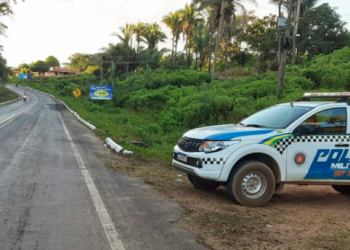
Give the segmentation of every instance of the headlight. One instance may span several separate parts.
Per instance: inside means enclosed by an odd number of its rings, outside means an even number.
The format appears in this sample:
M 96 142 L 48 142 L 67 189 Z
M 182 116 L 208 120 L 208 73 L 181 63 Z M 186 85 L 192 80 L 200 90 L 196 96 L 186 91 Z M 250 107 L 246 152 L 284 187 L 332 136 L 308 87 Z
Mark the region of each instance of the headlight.
M 237 144 L 241 142 L 241 140 L 235 140 L 231 141 L 208 141 L 202 144 L 199 149 L 200 152 L 211 153 L 215 152 L 220 151 L 234 144 Z

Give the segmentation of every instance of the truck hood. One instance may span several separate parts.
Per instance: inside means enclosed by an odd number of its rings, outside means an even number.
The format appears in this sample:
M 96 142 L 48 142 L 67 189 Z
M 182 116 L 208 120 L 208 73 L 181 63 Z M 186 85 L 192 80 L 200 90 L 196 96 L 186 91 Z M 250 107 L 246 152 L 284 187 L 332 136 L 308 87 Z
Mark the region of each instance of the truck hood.
M 237 138 L 247 136 L 261 135 L 270 133 L 276 130 L 274 130 L 240 126 L 241 125 L 228 124 L 230 125 L 225 125 L 205 127 L 194 129 L 187 132 L 184 136 L 189 138 L 196 139 L 206 140 L 223 141 L 228 141 Z

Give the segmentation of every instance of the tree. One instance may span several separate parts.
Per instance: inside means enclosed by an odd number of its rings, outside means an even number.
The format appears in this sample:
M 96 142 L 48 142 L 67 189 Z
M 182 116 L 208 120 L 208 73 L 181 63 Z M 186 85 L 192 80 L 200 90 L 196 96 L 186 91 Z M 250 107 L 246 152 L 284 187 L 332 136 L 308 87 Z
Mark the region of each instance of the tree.
M 5 58 L 0 54 L 0 85 L 8 80 L 8 77 L 11 72 L 11 71 L 7 66 L 7 62 Z M 5 16 L 11 16 L 13 15 L 13 11 L 9 1 L 1 1 L 0 4 L 0 16 L 4 17 Z M 7 28 L 7 26 L 2 22 L 0 22 L 0 36 L 2 36 L 6 34 L 5 32 Z M 3 48 L 0 44 L 0 51 L 4 50 L 3 49 Z M 15 0 L 12 2 L 16 3 L 16 1 Z
M 139 53 L 140 63 L 140 67 L 146 68 L 156 69 L 160 67 L 160 63 L 165 53 L 169 52 L 169 50 L 167 49 L 163 49 L 159 50 L 156 48 L 151 50 L 149 49 L 143 50 Z
M 182 31 L 183 24 L 183 20 L 179 11 L 177 11 L 173 13 L 170 13 L 166 16 L 164 16 L 162 22 L 166 24 L 168 28 L 170 28 L 173 35 L 172 42 L 172 58 L 174 58 L 174 52 L 175 54 L 177 51 L 177 45 L 180 35 Z M 175 51 L 175 46 L 176 48 L 176 52 Z
M 38 72 L 39 74 L 42 73 L 49 71 L 50 67 L 49 66 L 46 62 L 39 60 L 36 62 L 31 64 L 30 66 L 30 70 L 33 72 Z
M 152 50 L 157 48 L 157 45 L 161 42 L 165 42 L 165 39 L 168 37 L 161 31 L 161 27 L 156 23 L 152 23 L 154 24 L 147 24 L 146 27 L 145 31 L 143 34 L 143 36 L 142 41 L 146 43 L 148 45 L 148 49 Z
M 93 74 L 94 72 L 95 71 L 100 69 L 100 67 L 98 66 L 88 66 L 87 71 L 86 69 L 85 73 Z
M 192 29 L 193 27 L 198 26 L 196 25 L 200 22 L 204 22 L 203 18 L 200 18 L 200 16 L 198 12 L 196 10 L 195 5 L 189 5 L 187 3 L 184 9 L 180 11 L 183 22 L 183 33 L 185 37 L 186 35 L 186 46 L 188 50 L 188 55 L 190 52 L 191 46 L 190 41 L 191 43 Z
M 320 0 L 301 0 L 300 12 L 300 16 L 303 17 L 305 13 L 308 9 L 314 8 L 319 1 Z
M 233 19 L 230 24 L 226 24 L 227 27 L 225 29 L 225 78 L 224 78 L 226 81 L 228 74 L 228 67 L 229 47 L 229 42 L 233 40 L 232 39 L 237 37 L 240 33 L 242 33 L 244 29 L 245 15 L 243 16 L 241 16 L 234 21 Z M 239 49 L 238 45 L 237 46 Z
M 212 49 L 212 45 L 213 37 L 215 32 L 214 21 L 214 14 L 213 10 L 209 7 L 207 7 L 204 12 L 207 16 L 206 21 L 206 25 L 208 28 L 210 35 L 210 39 L 208 49 L 208 69 L 209 75 L 211 72 L 211 67 Z
M 216 67 L 217 57 L 218 51 L 218 47 L 221 41 L 221 37 L 224 33 L 226 27 L 230 27 L 233 23 L 235 19 L 236 14 L 239 8 L 245 16 L 246 11 L 244 7 L 241 2 L 242 1 L 236 0 L 194 0 L 194 4 L 195 3 L 199 5 L 199 9 L 203 9 L 209 7 L 213 13 L 213 27 L 217 30 L 215 50 L 214 59 L 213 80 L 215 79 Z M 256 0 L 248 0 L 244 1 L 256 4 Z M 228 47 L 225 48 L 227 54 Z
M 99 65 L 99 60 L 98 56 L 86 54 L 76 53 L 69 57 L 70 62 L 69 65 L 70 68 L 80 69 L 80 71 L 84 71 L 90 66 L 95 66 Z
M 132 26 L 135 36 L 136 34 L 137 47 L 137 51 L 139 48 L 140 43 L 142 40 L 142 36 L 146 28 L 145 24 L 142 22 L 138 22 L 137 24 Z
M 209 45 L 210 39 L 210 33 L 208 27 L 205 27 L 203 23 L 199 23 L 196 27 L 193 28 L 193 34 L 191 38 L 191 42 L 193 50 L 197 56 L 198 53 L 199 55 L 199 59 L 200 63 L 199 65 L 201 72 L 205 63 L 207 54 L 206 51 Z
M 114 62 L 115 65 L 115 71 L 121 74 L 126 73 L 130 71 L 134 71 L 140 64 L 138 55 L 135 49 L 136 48 L 126 47 L 121 43 L 115 44 L 109 44 L 108 48 L 103 48 L 103 53 L 98 56 L 102 59 L 102 69 L 103 75 L 107 77 L 111 72 L 112 66 Z
M 111 36 L 116 36 L 121 40 L 122 44 L 126 47 L 132 47 L 132 37 L 134 33 L 134 27 L 132 24 L 126 23 L 125 27 L 120 27 L 121 34 L 115 32 L 111 34 L 113 35 Z
M 28 74 L 32 73 L 30 69 L 28 68 L 22 68 L 21 71 L 22 74 Z
M 259 73 L 262 73 L 268 69 L 276 70 L 278 65 L 277 59 L 278 51 L 278 39 L 277 20 L 277 16 L 271 14 L 262 18 L 258 18 L 255 16 L 250 16 L 249 19 L 250 19 L 249 24 L 245 27 L 245 31 L 239 35 L 239 40 L 245 41 L 248 46 L 249 51 L 253 52 L 258 55 L 257 62 L 257 66 Z
M 296 45 L 296 41 L 298 30 L 299 25 L 300 17 L 303 17 L 306 11 L 311 8 L 315 7 L 319 0 L 295 0 L 293 6 L 293 27 L 292 48 L 292 63 L 295 64 Z M 283 3 L 282 0 L 270 0 L 271 3 L 278 4 L 279 6 L 279 16 L 282 16 L 281 11 L 281 7 Z M 284 2 L 284 4 L 285 8 L 289 9 L 287 2 Z
M 48 56 L 50 57 L 46 58 L 45 62 L 51 67 L 60 67 L 60 63 L 59 63 L 58 59 L 53 56 Z
M 10 5 L 9 1 L 1 1 L 0 4 L 0 15 L 3 16 L 9 16 L 13 15 L 13 11 L 11 6 Z
M 303 17 L 300 21 L 300 26 L 301 30 L 300 35 L 299 50 L 300 54 L 308 54 L 312 56 L 320 54 L 328 54 L 333 53 L 334 50 L 342 49 L 345 46 L 350 46 L 350 41 L 349 32 L 346 28 L 346 23 L 342 21 L 340 15 L 336 13 L 335 9 L 330 7 L 329 4 L 325 3 L 315 8 L 307 9 Z
M 24 63 L 22 64 L 21 64 L 16 68 L 19 70 L 24 69 L 22 68 L 29 69 L 30 66 L 28 64 Z

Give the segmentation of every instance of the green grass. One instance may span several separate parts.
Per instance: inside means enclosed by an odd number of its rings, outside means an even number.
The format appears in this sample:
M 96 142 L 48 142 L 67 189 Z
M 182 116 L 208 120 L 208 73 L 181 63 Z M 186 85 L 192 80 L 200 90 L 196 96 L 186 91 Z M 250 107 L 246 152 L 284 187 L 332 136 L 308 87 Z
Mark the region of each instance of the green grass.
M 100 138 L 104 139 L 108 137 L 115 139 L 118 143 L 126 149 L 134 152 L 138 156 L 154 157 L 169 162 L 171 161 L 173 148 L 177 141 L 181 135 L 181 133 L 169 134 L 157 134 L 151 133 L 147 135 L 144 128 L 151 124 L 156 124 L 156 121 L 153 119 L 151 111 L 138 112 L 127 109 L 119 109 L 114 107 L 108 106 L 106 102 L 103 106 L 103 110 L 88 110 L 91 105 L 91 101 L 86 97 L 80 97 L 76 98 L 72 97 L 58 97 L 63 101 L 73 110 L 79 114 L 84 119 L 97 127 L 97 134 Z M 140 148 L 129 142 L 132 140 L 142 141 L 152 148 Z
M 36 84 L 35 85 L 24 82 L 20 84 L 26 86 L 48 93 L 52 94 L 66 103 L 70 108 L 76 112 L 85 120 L 97 127 L 96 134 L 104 141 L 107 137 L 112 138 L 126 150 L 133 151 L 136 158 L 143 159 L 156 158 L 165 163 L 170 164 L 172 160 L 172 153 L 174 147 L 184 131 L 167 134 L 155 131 L 148 131 L 148 125 L 157 123 L 153 116 L 154 112 L 149 110 L 143 110 L 143 112 L 138 112 L 131 109 L 123 109 L 109 106 L 107 101 L 94 101 L 96 105 L 94 106 L 88 96 L 82 96 L 75 98 L 72 93 L 72 97 L 60 96 L 60 92 L 54 90 L 52 85 Z M 134 140 L 141 141 L 151 148 L 144 148 L 136 146 L 129 141 Z
M 18 95 L 15 93 L 0 85 L 0 103 L 2 103 L 13 100 L 18 98 Z

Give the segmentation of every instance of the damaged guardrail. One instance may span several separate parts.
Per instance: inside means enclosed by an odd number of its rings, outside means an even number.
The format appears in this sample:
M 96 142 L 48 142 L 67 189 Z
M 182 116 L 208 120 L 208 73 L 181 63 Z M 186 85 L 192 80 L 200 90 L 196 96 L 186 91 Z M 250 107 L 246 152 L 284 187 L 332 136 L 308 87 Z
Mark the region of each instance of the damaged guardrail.
M 110 138 L 106 138 L 105 143 L 106 141 L 106 144 L 110 146 L 112 149 L 119 153 L 123 153 L 125 155 L 132 155 L 133 153 L 134 152 L 123 149 L 123 147 L 122 147 L 116 143 L 111 139 Z

